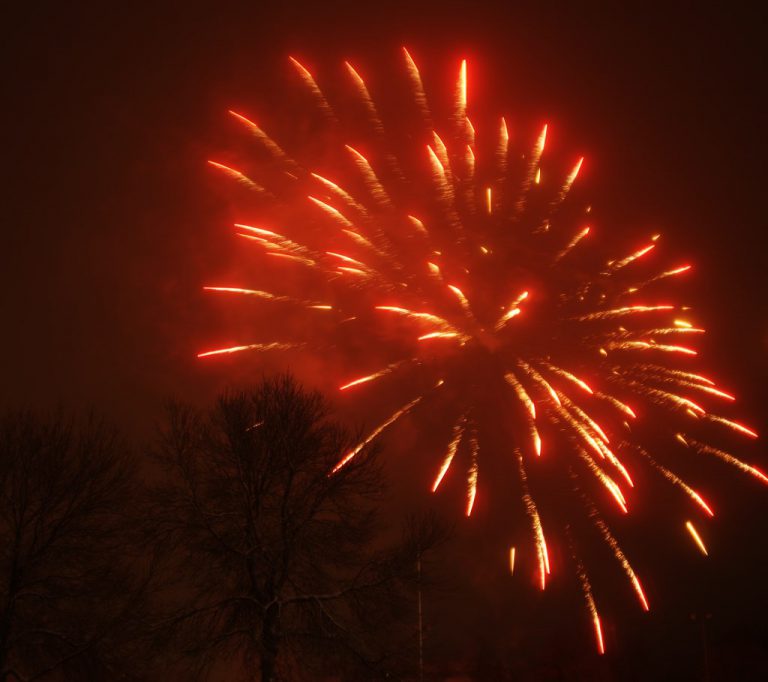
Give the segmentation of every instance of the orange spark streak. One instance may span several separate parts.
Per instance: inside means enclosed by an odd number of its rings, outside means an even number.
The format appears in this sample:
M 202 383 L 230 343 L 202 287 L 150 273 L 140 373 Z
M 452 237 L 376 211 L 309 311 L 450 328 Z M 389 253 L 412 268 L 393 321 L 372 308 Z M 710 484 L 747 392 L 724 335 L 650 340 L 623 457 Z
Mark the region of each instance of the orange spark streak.
M 315 261 L 304 257 L 283 253 L 273 253 L 271 252 L 266 254 L 267 256 L 272 257 L 280 258 L 293 261 L 312 266 L 316 265 Z
M 574 383 L 589 394 L 594 394 L 594 392 L 588 384 L 573 374 L 561 368 L 548 363 L 544 363 L 550 370 Z
M 615 317 L 645 312 L 651 312 L 667 310 L 673 310 L 675 306 L 669 305 L 660 305 L 652 306 L 636 305 L 591 313 L 577 318 L 580 321 L 586 321 L 602 319 L 608 319 Z
M 229 354 L 249 350 L 258 350 L 262 351 L 275 350 L 285 350 L 298 347 L 302 344 L 289 343 L 274 342 L 265 344 L 254 344 L 242 345 L 208 351 L 197 354 L 197 358 L 201 358 L 225 354 Z
M 478 464 L 479 444 L 475 434 L 473 432 L 470 436 L 470 467 L 467 482 L 467 499 L 466 516 L 470 517 L 475 503 L 477 492 L 478 470 Z
M 224 287 L 204 286 L 202 289 L 207 291 L 222 292 L 236 293 L 253 296 L 270 300 L 292 300 L 287 297 L 278 296 L 264 291 L 233 287 Z
M 415 226 L 417 230 L 424 234 L 428 236 L 428 231 L 421 220 L 411 215 L 406 216 L 411 223 L 411 224 Z
M 326 255 L 330 255 L 330 256 L 338 258 L 346 262 L 352 263 L 360 266 L 365 268 L 365 265 L 359 261 L 356 260 L 348 256 L 334 252 L 326 251 Z
M 514 546 L 509 549 L 509 566 L 510 574 L 513 575 L 514 573 L 515 565 L 516 549 Z
M 376 133 L 382 135 L 384 132 L 384 128 L 376 108 L 375 104 L 363 79 L 349 62 L 345 61 L 344 63 L 349 73 L 352 78 L 368 112 L 369 117 Z
M 395 369 L 403 364 L 406 361 L 400 361 L 389 365 L 381 370 L 371 374 L 351 381 L 339 387 L 341 391 L 346 390 L 355 386 L 369 382 L 386 375 L 390 373 Z
M 651 244 L 631 254 L 622 260 L 616 261 L 610 261 L 608 264 L 614 272 L 625 267 L 649 252 L 655 248 L 656 244 Z
M 687 446 L 690 444 L 697 452 L 714 456 L 739 469 L 744 472 L 756 477 L 764 483 L 768 484 L 768 477 L 762 472 L 756 468 L 740 460 L 729 453 L 700 442 L 690 438 L 685 438 L 680 434 L 676 434 L 679 439 Z
M 578 451 L 580 457 L 587 465 L 590 470 L 611 495 L 625 514 L 627 514 L 628 510 L 626 505 L 626 501 L 620 488 L 616 482 L 598 466 L 588 452 L 579 446 Z
M 466 414 L 463 414 L 454 425 L 452 431 L 452 438 L 450 442 L 445 456 L 439 471 L 432 486 L 432 493 L 436 492 L 451 465 L 460 444 L 464 432 L 466 420 Z
M 551 211 L 555 210 L 565 199 L 578 175 L 584 161 L 584 157 L 581 157 L 578 161 L 575 166 L 566 178 L 565 182 L 562 186 L 558 195 L 550 208 Z M 537 171 L 537 185 L 541 176 L 538 175 L 539 168 Z
M 485 196 L 486 194 L 486 208 L 488 215 L 492 214 L 492 188 L 487 186 Z
M 506 174 L 508 156 L 509 140 L 509 134 L 507 124 L 505 119 L 503 116 L 500 120 L 499 135 L 499 139 L 497 147 L 496 154 L 499 176 L 503 178 Z
M 462 291 L 457 286 L 453 285 L 446 285 L 455 295 L 458 299 L 463 309 L 467 312 L 471 312 L 470 306 L 468 300 Z
M 581 561 L 572 551 L 573 558 L 576 563 L 576 572 L 579 579 L 585 602 L 593 624 L 597 647 L 597 651 L 602 656 L 605 652 L 604 643 L 600 619 L 596 607 L 590 583 L 583 565 Z
M 434 339 L 447 339 L 456 338 L 460 336 L 457 332 L 433 332 L 418 337 L 417 340 L 420 341 Z
M 353 223 L 347 218 L 337 209 L 330 205 L 310 195 L 306 197 L 317 206 L 321 208 L 324 212 L 332 217 L 345 227 L 352 228 L 354 227 Z
M 699 534 L 694 526 L 691 521 L 686 521 L 685 526 L 696 544 L 702 553 L 706 556 L 708 556 L 708 552 L 704 543 Z
M 349 145 L 345 145 L 345 148 L 352 154 L 355 164 L 362 174 L 365 182 L 369 190 L 375 199 L 380 203 L 386 205 L 390 205 L 391 201 L 387 192 L 367 159 L 360 152 Z
M 708 415 L 708 419 L 715 422 L 720 423 L 730 428 L 746 435 L 752 438 L 758 438 L 758 433 L 751 429 L 741 424 L 716 415 Z
M 458 82 L 457 85 L 457 111 L 456 115 L 459 122 L 463 122 L 466 120 L 467 100 L 467 62 L 464 58 L 461 63 Z
M 579 244 L 580 241 L 589 234 L 591 228 L 587 226 L 580 231 L 559 253 L 555 256 L 554 263 L 556 263 L 564 257 Z
M 523 493 L 522 497 L 526 513 L 531 523 L 537 555 L 539 567 L 540 588 L 544 590 L 546 586 L 546 577 L 550 572 L 548 553 L 545 539 L 541 522 L 536 505 L 531 496 L 528 488 L 527 477 L 524 466 L 521 452 L 517 448 L 516 452 L 518 463 L 518 467 Z
M 326 178 L 312 171 L 311 176 L 323 185 L 326 189 L 335 194 L 340 198 L 348 205 L 366 216 L 367 212 L 366 209 L 361 205 L 345 190 L 337 184 Z
M 629 406 L 610 395 L 600 392 L 594 394 L 597 397 L 606 400 L 611 403 L 615 407 L 628 416 L 633 419 L 638 418 L 636 414 Z
M 601 624 L 599 617 L 595 609 L 593 616 L 593 622 L 597 641 L 598 653 L 602 656 L 605 652 Z
M 613 551 L 615 557 L 622 567 L 630 581 L 644 610 L 649 612 L 649 605 L 639 580 L 632 567 L 616 539 L 612 534 L 592 503 L 584 498 L 589 508 L 589 515 L 600 532 L 604 540 Z
M 293 57 L 289 56 L 290 61 L 296 69 L 305 84 L 309 88 L 316 100 L 320 108 L 332 121 L 336 120 L 335 114 L 322 91 L 319 87 L 312 74 L 297 60 Z
M 426 124 L 431 127 L 430 121 L 431 117 L 427 99 L 420 73 L 416 64 L 407 49 L 404 46 L 402 49 L 405 57 L 407 68 L 415 94 L 415 98 Z
M 406 414 L 417 404 L 422 400 L 423 396 L 419 396 L 395 412 L 383 423 L 375 429 L 362 441 L 348 453 L 335 465 L 331 471 L 331 475 L 336 473 L 343 467 L 349 463 L 353 458 L 359 454 L 361 450 L 371 442 L 389 426 L 396 421 L 402 416 Z
M 224 172 L 226 174 L 247 187 L 256 191 L 262 192 L 266 191 L 263 187 L 238 170 L 217 162 L 208 159 L 207 163 L 213 167 Z
M 536 411 L 534 403 L 522 385 L 513 373 L 509 372 L 504 377 L 505 379 L 513 388 L 518 397 L 525 407 L 532 420 L 536 418 Z
M 228 113 L 244 124 L 255 137 L 276 157 L 281 159 L 290 161 L 292 165 L 297 165 L 273 139 L 268 135 L 254 122 L 242 115 L 230 109 Z
M 375 306 L 376 311 L 377 310 L 388 312 L 393 312 L 414 319 L 424 320 L 439 325 L 448 329 L 453 329 L 452 325 L 444 319 L 431 313 L 415 312 L 401 307 L 393 306 Z

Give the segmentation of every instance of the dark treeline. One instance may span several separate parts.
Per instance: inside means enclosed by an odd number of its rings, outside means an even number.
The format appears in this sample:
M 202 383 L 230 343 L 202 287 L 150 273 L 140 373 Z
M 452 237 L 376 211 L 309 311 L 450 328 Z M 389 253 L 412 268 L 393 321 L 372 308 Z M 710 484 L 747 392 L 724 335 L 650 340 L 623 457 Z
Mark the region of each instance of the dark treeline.
M 409 518 L 396 533 L 382 522 L 379 511 L 386 484 L 374 448 L 367 448 L 332 476 L 328 473 L 355 443 L 357 436 L 334 420 L 323 398 L 298 386 L 289 376 L 280 376 L 246 390 L 223 393 L 207 410 L 176 403 L 168 407 L 156 440 L 147 448 L 129 448 L 117 433 L 98 419 L 16 412 L 5 413 L 0 424 L 0 668 L 2 680 L 140 680 L 199 679 L 302 680 L 418 679 L 417 592 L 429 584 L 431 558 L 447 533 L 433 517 Z

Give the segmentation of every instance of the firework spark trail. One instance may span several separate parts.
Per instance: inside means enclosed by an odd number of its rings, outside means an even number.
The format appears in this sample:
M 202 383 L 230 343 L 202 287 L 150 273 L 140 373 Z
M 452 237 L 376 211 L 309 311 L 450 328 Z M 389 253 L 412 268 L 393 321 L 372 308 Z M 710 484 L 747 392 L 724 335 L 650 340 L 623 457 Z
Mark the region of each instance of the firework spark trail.
M 686 528 L 693 539 L 695 543 L 704 556 L 708 556 L 708 552 L 706 547 L 701 537 L 695 527 L 691 521 L 686 521 Z
M 373 127 L 377 134 L 384 136 L 384 128 L 380 117 L 374 102 L 364 81 L 355 68 L 347 61 L 344 63 L 366 108 Z
M 297 349 L 305 344 L 293 343 L 271 342 L 269 343 L 262 343 L 242 345 L 213 350 L 199 353 L 196 357 L 201 358 L 225 354 L 235 353 L 250 350 L 261 351 L 282 350 Z
M 333 123 L 338 123 L 338 120 L 331 106 L 309 70 L 293 57 L 289 57 L 290 62 L 294 66 L 302 81 L 309 89 L 319 107 L 326 117 Z
M 528 478 L 525 469 L 521 452 L 517 449 L 515 453 L 517 457 L 518 465 L 518 470 L 523 493 L 522 498 L 523 504 L 527 515 L 530 520 L 538 562 L 540 588 L 544 590 L 546 586 L 546 577 L 550 572 L 550 567 L 547 546 L 540 518 L 537 507 L 530 493 L 528 483 Z
M 203 358 L 251 352 L 340 349 L 339 334 L 358 344 L 361 368 L 352 367 L 334 383 L 345 397 L 360 386 L 403 392 L 401 381 L 448 379 L 456 421 L 436 475 L 427 482 L 436 492 L 458 454 L 466 455 L 466 515 L 474 511 L 480 459 L 501 450 L 470 417 L 492 400 L 499 406 L 519 402 L 520 409 L 497 410 L 512 432 L 510 445 L 517 459 L 523 508 L 531 525 L 539 586 L 545 588 L 550 565 L 539 509 L 530 492 L 523 451 L 537 477 L 543 465 L 550 480 L 577 469 L 573 481 L 585 481 L 590 518 L 647 610 L 647 601 L 626 554 L 590 500 L 626 509 L 642 492 L 629 475 L 651 468 L 711 517 L 712 509 L 692 487 L 642 449 L 648 425 L 675 438 L 677 454 L 710 455 L 767 484 L 768 476 L 707 439 L 732 435 L 756 438 L 758 433 L 730 416 L 735 396 L 696 371 L 697 349 L 676 343 L 703 333 L 689 309 L 662 292 L 693 266 L 669 264 L 656 235 L 611 259 L 581 220 L 593 207 L 580 205 L 573 189 L 584 158 L 560 174 L 541 171 L 548 130 L 545 124 L 528 150 L 511 148 L 509 118 L 488 118 L 468 109 L 469 64 L 462 59 L 447 112 L 432 112 L 420 71 L 405 47 L 400 74 L 408 83 L 415 107 L 400 107 L 407 119 L 385 129 L 377 104 L 357 69 L 347 62 L 342 85 L 366 112 L 368 138 L 347 146 L 342 107 L 335 109 L 310 72 L 293 57 L 290 62 L 315 106 L 312 135 L 339 148 L 307 158 L 318 145 L 280 145 L 249 117 L 230 111 L 264 150 L 262 166 L 208 162 L 222 176 L 260 195 L 246 210 L 271 204 L 285 216 L 284 234 L 239 222 L 235 234 L 255 247 L 257 257 L 280 268 L 305 267 L 273 292 L 273 282 L 239 281 L 234 285 L 204 287 L 211 295 L 239 297 L 281 309 L 272 319 L 278 327 L 283 313 L 322 320 L 319 328 L 308 327 L 324 344 L 304 342 L 294 333 L 283 341 L 242 344 L 198 353 Z M 432 397 L 430 393 L 410 388 L 397 409 L 342 458 L 332 472 L 338 471 L 383 433 Z M 600 622 L 583 565 L 576 563 L 601 654 L 604 649 Z M 272 226 L 275 212 L 239 219 Z M 706 553 L 701 537 L 690 522 L 685 526 L 700 550 Z M 547 439 L 547 462 L 536 459 L 542 450 L 541 428 Z M 325 176 L 325 160 L 339 159 L 338 167 Z M 511 547 L 509 569 L 515 571 L 515 547 Z M 445 124 L 444 138 L 437 133 L 435 120 Z M 710 412 L 716 403 L 725 415 Z M 637 294 L 648 286 L 647 300 Z
M 510 137 L 506 120 L 503 116 L 500 120 L 498 144 L 496 150 L 497 176 L 500 182 L 505 178 L 507 171 L 509 151 L 509 143 Z
M 700 453 L 714 456 L 759 479 L 764 483 L 768 484 L 768 477 L 758 469 L 750 465 L 735 457 L 729 453 L 696 440 L 684 434 L 679 434 L 685 444 Z
M 432 486 L 432 492 L 436 492 L 452 463 L 465 432 L 467 415 L 465 413 L 457 420 L 453 427 L 452 438 L 449 444 L 442 464 Z
M 339 390 L 346 390 L 362 384 L 370 382 L 387 375 L 390 374 L 405 364 L 408 360 L 402 360 L 390 364 L 384 368 L 376 372 L 353 380 L 339 386 Z
M 269 292 L 244 288 L 234 287 L 212 286 L 204 286 L 202 290 L 213 292 L 236 294 L 259 299 L 279 302 L 290 303 L 312 309 L 331 309 L 332 306 L 325 304 L 314 303 L 287 296 L 273 294 Z
M 610 531 L 607 525 L 600 516 L 595 507 L 591 504 L 590 516 L 601 534 L 602 537 L 612 550 L 614 555 L 629 579 L 632 586 L 644 610 L 649 611 L 649 605 L 645 594 L 642 588 L 640 581 L 616 539 Z
M 569 243 L 560 251 L 556 255 L 553 260 L 553 265 L 557 264 L 560 260 L 570 253 L 590 232 L 591 228 L 587 226 L 577 233 Z
M 267 134 L 253 121 L 238 113 L 230 109 L 228 113 L 241 123 L 246 126 L 253 136 L 276 158 L 295 168 L 300 168 L 299 164 L 294 160 Z
M 576 570 L 588 611 L 592 620 L 598 653 L 602 656 L 605 652 L 601 623 L 594 599 L 591 585 L 582 562 L 572 550 L 572 556 L 576 564 Z
M 584 159 L 582 156 L 566 178 L 557 196 L 550 206 L 550 218 L 564 201 L 579 174 L 581 168 L 583 164 Z
M 479 469 L 478 457 L 479 453 L 479 443 L 477 437 L 476 430 L 473 426 L 469 436 L 470 458 L 470 467 L 468 472 L 467 485 L 467 499 L 466 516 L 470 517 L 476 500 Z
M 679 488 L 705 512 L 710 517 L 714 517 L 714 512 L 698 493 L 686 483 L 678 476 L 668 469 L 654 460 L 649 453 L 639 446 L 635 445 L 633 449 L 647 459 L 653 468 L 660 472 L 666 479 Z
M 429 129 L 433 129 L 432 118 L 426 94 L 418 67 L 407 49 L 404 46 L 402 49 L 406 62 L 409 79 L 414 90 L 415 99 L 426 126 Z
M 260 193 L 267 193 L 267 190 L 262 186 L 238 170 L 215 161 L 209 160 L 208 164 L 224 173 L 249 189 L 253 190 Z
M 626 500 L 618 484 L 600 467 L 586 450 L 577 446 L 579 456 L 596 478 L 612 496 L 624 514 L 628 513 Z
M 542 448 L 542 441 L 536 425 L 536 412 L 535 405 L 525 389 L 513 373 L 509 372 L 504 375 L 504 379 L 512 387 L 527 413 L 527 423 L 533 450 L 537 456 L 541 456 Z
M 619 270 L 628 266 L 655 248 L 656 244 L 650 244 L 632 253 L 623 259 L 616 261 L 609 261 L 608 264 L 611 272 L 614 273 Z
M 688 272 L 692 269 L 692 265 L 686 265 L 666 271 L 635 284 L 627 289 L 626 289 L 625 293 L 629 294 L 637 292 L 651 284 L 652 284 L 666 278 L 676 276 Z
M 518 359 L 517 363 L 520 368 L 531 378 L 533 382 L 540 386 L 552 401 L 555 407 L 560 407 L 561 403 L 560 398 L 555 390 L 540 373 L 523 360 Z
M 673 310 L 675 306 L 669 305 L 658 305 L 654 306 L 636 305 L 594 312 L 577 318 L 578 321 L 606 320 L 618 317 L 632 315 L 638 313 L 642 313 L 660 311 Z
M 392 203 L 387 191 L 366 157 L 357 150 L 349 145 L 345 145 L 345 147 L 352 157 L 354 163 L 362 175 L 368 189 L 375 200 L 384 207 L 390 207 Z
M 758 434 L 753 430 L 737 422 L 715 415 L 707 414 L 705 418 L 713 422 L 725 425 L 727 427 L 751 438 L 758 438 Z
M 531 154 L 526 173 L 521 189 L 518 201 L 515 208 L 517 215 L 520 215 L 525 209 L 528 194 L 539 169 L 539 165 L 545 146 L 548 126 L 545 124 L 541 132 L 538 137 Z
M 326 189 L 346 203 L 349 206 L 365 217 L 368 215 L 367 209 L 361 204 L 350 194 L 336 183 L 316 173 L 312 172 L 310 175 L 315 179 Z
M 362 441 L 341 459 L 333 468 L 331 473 L 335 473 L 346 465 L 380 434 L 388 427 L 408 412 L 423 399 L 423 396 L 419 396 L 399 409 L 384 422 L 375 429 Z

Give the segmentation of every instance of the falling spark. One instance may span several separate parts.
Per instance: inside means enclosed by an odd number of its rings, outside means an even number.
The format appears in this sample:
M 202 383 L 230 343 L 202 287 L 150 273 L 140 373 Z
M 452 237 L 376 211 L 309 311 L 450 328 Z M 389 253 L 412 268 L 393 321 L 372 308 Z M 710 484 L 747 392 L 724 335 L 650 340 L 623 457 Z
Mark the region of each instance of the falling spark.
M 351 381 L 340 386 L 339 389 L 343 391 L 356 386 L 373 381 L 381 377 L 389 374 L 399 367 L 403 365 L 405 361 L 392 363 L 383 369 L 371 374 Z
M 466 516 L 470 517 L 475 503 L 477 492 L 478 470 L 478 463 L 479 445 L 476 434 L 472 433 L 469 438 L 470 454 L 470 466 L 467 483 L 467 499 Z
M 265 192 L 266 190 L 260 185 L 238 170 L 217 162 L 209 160 L 208 164 L 215 168 L 216 168 L 250 189 L 260 192 Z
M 708 556 L 708 552 L 705 545 L 702 540 L 699 534 L 694 526 L 691 521 L 686 521 L 685 525 L 688 531 L 696 544 L 704 556 Z
M 455 456 L 463 436 L 466 422 L 466 415 L 462 415 L 457 421 L 453 428 L 452 437 L 442 464 L 432 487 L 432 493 L 436 492 L 449 468 Z
M 235 353 L 250 350 L 264 351 L 277 350 L 284 350 L 293 349 L 298 347 L 302 344 L 291 343 L 271 342 L 273 343 L 240 345 L 199 353 L 196 357 L 201 358 L 219 355 Z
M 355 457 L 359 454 L 361 450 L 373 441 L 382 432 L 401 417 L 406 414 L 417 404 L 422 400 L 423 396 L 419 396 L 398 410 L 388 419 L 373 431 L 360 443 L 342 458 L 331 470 L 331 474 L 337 473 L 341 468 L 345 466 Z

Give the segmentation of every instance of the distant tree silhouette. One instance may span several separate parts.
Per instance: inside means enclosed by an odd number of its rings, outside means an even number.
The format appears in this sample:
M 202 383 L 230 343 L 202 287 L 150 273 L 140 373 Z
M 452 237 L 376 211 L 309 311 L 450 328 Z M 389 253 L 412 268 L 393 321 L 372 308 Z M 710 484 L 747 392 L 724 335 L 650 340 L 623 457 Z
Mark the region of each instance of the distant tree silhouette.
M 288 375 L 264 381 L 250 391 L 224 393 L 212 409 L 203 413 L 177 404 L 170 408 L 160 456 L 168 467 L 168 480 L 159 488 L 153 518 L 155 538 L 167 551 L 174 581 L 166 592 L 179 597 L 166 605 L 165 634 L 203 675 L 215 669 L 240 670 L 250 679 L 317 679 L 331 668 L 341 680 L 343 669 L 349 679 L 374 679 L 381 671 L 398 666 L 388 644 L 397 640 L 389 635 L 408 618 L 407 638 L 415 641 L 416 614 L 413 593 L 417 554 L 428 550 L 440 539 L 442 531 L 435 521 L 412 522 L 403 537 L 397 531 L 383 534 L 377 523 L 376 506 L 383 489 L 383 479 L 372 449 L 366 448 L 335 474 L 332 469 L 357 440 L 330 418 L 327 405 L 319 394 L 304 391 Z
M 127 501 L 135 496 L 128 456 L 113 432 L 95 419 L 78 422 L 60 417 L 42 419 L 31 414 L 16 412 L 0 416 L 0 680 L 34 680 L 47 676 L 60 679 L 123 679 L 129 675 L 123 657 L 127 634 L 139 621 L 134 621 L 141 586 L 125 557 L 130 524 L 125 516 Z

